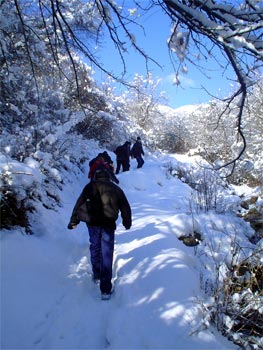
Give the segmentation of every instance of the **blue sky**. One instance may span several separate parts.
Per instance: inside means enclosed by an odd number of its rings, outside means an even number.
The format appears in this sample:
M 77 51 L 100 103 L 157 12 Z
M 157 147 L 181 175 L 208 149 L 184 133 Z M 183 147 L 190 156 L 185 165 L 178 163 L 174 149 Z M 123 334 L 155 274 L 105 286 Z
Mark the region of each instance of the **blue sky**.
M 145 34 L 140 27 L 131 27 L 131 32 L 135 35 L 137 45 L 142 48 L 146 53 L 160 64 L 162 68 L 151 62 L 149 66 L 154 78 L 161 78 L 160 89 L 166 92 L 166 96 L 168 99 L 168 103 L 171 107 L 175 108 L 191 104 L 197 104 L 210 101 L 213 98 L 201 87 L 204 86 L 212 96 L 225 97 L 229 95 L 231 91 L 231 82 L 222 76 L 224 72 L 211 60 L 202 64 L 208 69 L 206 76 L 195 67 L 186 62 L 188 74 L 180 74 L 180 78 L 181 85 L 177 86 L 173 84 L 174 72 L 174 68 L 170 60 L 167 46 L 167 42 L 170 32 L 170 19 L 160 9 L 156 7 L 141 18 L 141 22 L 145 30 Z M 102 62 L 105 64 L 106 68 L 117 74 L 121 75 L 123 68 L 117 52 L 107 35 L 104 40 L 104 46 L 98 53 L 101 57 Z M 144 58 L 132 48 L 127 47 L 129 52 L 125 55 L 125 60 L 127 68 L 126 79 L 131 81 L 136 73 L 145 76 L 147 73 Z M 230 72 L 227 74 L 233 77 L 233 73 Z

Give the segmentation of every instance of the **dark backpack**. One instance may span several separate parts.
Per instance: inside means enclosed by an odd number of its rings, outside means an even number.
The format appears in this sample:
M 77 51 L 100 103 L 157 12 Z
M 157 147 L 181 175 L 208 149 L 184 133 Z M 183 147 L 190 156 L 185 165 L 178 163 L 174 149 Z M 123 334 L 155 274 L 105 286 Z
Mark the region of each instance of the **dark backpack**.
M 98 180 L 104 178 L 105 181 L 105 178 L 114 182 L 118 184 L 119 182 L 119 181 L 111 169 L 108 163 L 107 162 L 105 167 L 105 163 L 101 164 L 99 164 L 96 168 L 96 169 L 93 175 L 93 180 Z
M 91 191 L 90 195 L 83 204 L 79 207 L 77 216 L 78 220 L 83 221 L 89 224 L 90 223 L 94 224 L 97 223 L 101 222 L 103 217 L 104 217 L 103 206 L 100 194 L 96 186 L 96 182 L 91 182 Z

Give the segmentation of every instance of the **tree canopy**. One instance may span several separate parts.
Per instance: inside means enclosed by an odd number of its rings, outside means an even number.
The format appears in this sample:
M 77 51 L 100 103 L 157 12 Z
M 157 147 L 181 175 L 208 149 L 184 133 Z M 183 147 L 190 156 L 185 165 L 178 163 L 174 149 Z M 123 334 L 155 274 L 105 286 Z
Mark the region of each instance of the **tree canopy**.
M 231 163 L 240 158 L 246 147 L 246 141 L 242 129 L 242 117 L 248 88 L 256 82 L 262 72 L 263 60 L 263 2 L 250 0 L 231 1 L 197 0 L 183 1 L 171 0 L 158 1 L 173 21 L 173 30 L 169 42 L 169 46 L 171 51 L 175 52 L 180 61 L 187 59 L 196 64 L 194 59 L 190 55 L 190 44 L 195 48 L 194 55 L 202 55 L 205 57 L 211 56 L 216 59 L 213 53 L 214 46 L 219 48 L 220 52 L 224 55 L 235 73 L 238 86 L 235 92 L 228 98 L 229 104 L 235 97 L 240 96 L 238 103 L 239 107 L 237 114 L 237 131 L 243 142 L 243 147 L 235 159 Z M 210 46 L 204 45 L 203 40 L 204 36 L 209 40 Z M 222 70 L 226 69 L 223 65 Z
M 237 0 L 233 1 L 219 0 L 146 0 L 142 2 L 137 0 L 122 1 L 100 0 L 2 0 L 0 4 L 1 13 L 0 30 L 1 65 L 6 73 L 2 75 L 6 78 L 10 73 L 18 75 L 18 71 L 14 67 L 14 62 L 25 62 L 30 64 L 35 88 L 39 93 L 39 85 L 43 79 L 43 70 L 47 73 L 51 70 L 64 79 L 74 79 L 79 103 L 83 101 L 82 85 L 79 80 L 80 74 L 78 57 L 81 57 L 116 80 L 125 83 L 126 66 L 125 61 L 125 54 L 129 46 L 133 47 L 145 60 L 147 70 L 147 64 L 150 60 L 154 61 L 150 52 L 146 52 L 137 41 L 132 32 L 132 26 L 138 26 L 143 27 L 138 20 L 140 16 L 155 8 L 161 9 L 167 16 L 167 21 L 171 23 L 171 34 L 167 41 L 176 74 L 185 61 L 198 67 L 204 72 L 205 68 L 203 62 L 211 59 L 217 61 L 224 74 L 227 66 L 231 67 L 235 74 L 236 89 L 227 100 L 228 104 L 226 109 L 233 105 L 233 101 L 238 107 L 236 114 L 237 125 L 236 130 L 243 143 L 243 147 L 231 164 L 241 157 L 246 147 L 246 140 L 242 131 L 242 117 L 249 88 L 256 82 L 262 74 L 263 58 L 263 2 L 256 0 Z M 101 45 L 101 37 L 107 32 L 123 63 L 123 78 L 116 76 L 113 67 L 109 71 L 104 67 L 95 48 Z M 218 50 L 225 59 L 223 63 L 219 61 L 217 56 Z M 8 99 L 8 88 L 7 83 L 3 92 Z M 159 65 L 164 62 L 154 62 Z M 147 40 L 154 40 L 150 36 Z

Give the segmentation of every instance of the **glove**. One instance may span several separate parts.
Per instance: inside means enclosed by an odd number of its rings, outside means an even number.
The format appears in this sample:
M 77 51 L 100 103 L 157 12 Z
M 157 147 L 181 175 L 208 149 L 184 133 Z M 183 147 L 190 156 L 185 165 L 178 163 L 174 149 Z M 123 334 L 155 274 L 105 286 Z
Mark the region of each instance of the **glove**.
M 77 224 L 73 223 L 69 223 L 67 227 L 67 228 L 71 230 L 71 229 L 75 229 L 77 226 Z

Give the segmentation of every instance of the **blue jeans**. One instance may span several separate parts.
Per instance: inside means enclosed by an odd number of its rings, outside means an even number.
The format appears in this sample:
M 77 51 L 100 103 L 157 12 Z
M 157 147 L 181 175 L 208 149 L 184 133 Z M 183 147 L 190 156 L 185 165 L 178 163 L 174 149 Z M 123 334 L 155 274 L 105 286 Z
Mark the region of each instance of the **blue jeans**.
M 111 284 L 112 274 L 112 270 L 114 247 L 114 231 L 98 227 L 94 227 L 88 226 L 90 243 L 90 254 L 93 273 L 95 278 L 100 279 L 100 289 L 102 293 L 110 293 L 112 288 L 112 282 Z

